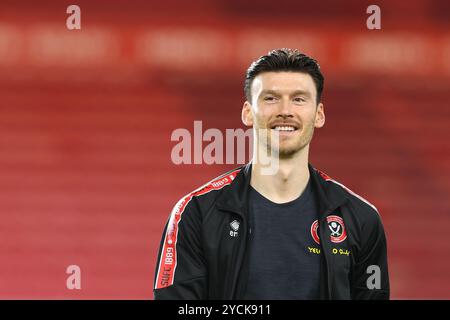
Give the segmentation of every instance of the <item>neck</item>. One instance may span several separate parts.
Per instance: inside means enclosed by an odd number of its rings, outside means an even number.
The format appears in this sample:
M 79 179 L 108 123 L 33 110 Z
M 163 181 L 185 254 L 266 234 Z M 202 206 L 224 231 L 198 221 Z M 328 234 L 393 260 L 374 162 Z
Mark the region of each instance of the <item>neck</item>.
M 268 199 L 276 203 L 284 203 L 294 200 L 300 196 L 305 189 L 310 177 L 310 174 L 308 168 L 308 162 L 309 144 L 289 158 L 278 158 L 278 169 L 272 174 L 263 174 L 264 171 L 260 161 L 253 161 L 251 179 L 250 183 L 253 188 Z

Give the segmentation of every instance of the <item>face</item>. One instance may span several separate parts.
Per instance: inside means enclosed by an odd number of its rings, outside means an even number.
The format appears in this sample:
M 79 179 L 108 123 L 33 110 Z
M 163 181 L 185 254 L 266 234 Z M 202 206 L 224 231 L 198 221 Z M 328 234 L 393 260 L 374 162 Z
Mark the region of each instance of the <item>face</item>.
M 314 81 L 309 74 L 297 72 L 265 72 L 256 76 L 252 82 L 251 91 L 252 101 L 245 101 L 242 112 L 242 120 L 246 126 L 253 126 L 258 145 L 272 151 L 277 149 L 280 158 L 290 157 L 309 145 L 315 128 L 321 128 L 325 122 L 325 117 L 322 103 L 316 104 L 316 89 Z M 264 130 L 257 129 L 267 129 L 268 134 L 276 131 L 279 135 L 279 142 L 272 141 L 271 134 L 264 135 Z

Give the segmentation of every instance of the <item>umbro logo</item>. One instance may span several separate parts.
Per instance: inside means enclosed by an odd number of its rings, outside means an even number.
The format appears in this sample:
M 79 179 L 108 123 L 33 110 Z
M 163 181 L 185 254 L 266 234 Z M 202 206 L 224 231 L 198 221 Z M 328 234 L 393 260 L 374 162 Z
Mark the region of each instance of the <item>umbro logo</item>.
M 231 231 L 230 229 L 229 233 L 231 237 L 236 237 L 238 236 L 238 232 L 240 224 L 240 222 L 236 220 L 234 220 L 230 223 Z

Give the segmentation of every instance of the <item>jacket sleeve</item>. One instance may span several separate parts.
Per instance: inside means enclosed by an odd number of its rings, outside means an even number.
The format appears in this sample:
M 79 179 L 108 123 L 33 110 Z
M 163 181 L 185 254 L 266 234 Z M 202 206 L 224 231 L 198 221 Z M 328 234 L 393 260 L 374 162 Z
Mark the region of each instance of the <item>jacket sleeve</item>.
M 160 245 L 156 267 L 154 281 L 154 296 L 155 300 L 161 300 L 166 299 L 177 300 L 190 299 L 188 300 L 203 299 L 207 299 L 207 273 L 206 264 L 202 248 L 202 232 L 201 228 L 202 222 L 200 213 L 193 197 L 187 196 L 179 201 L 172 211 L 168 221 L 165 226 Z
M 361 239 L 361 248 L 356 258 L 355 263 L 353 282 L 352 299 L 367 300 L 389 300 L 390 294 L 387 255 L 387 244 L 384 230 L 379 213 L 372 209 L 366 223 L 362 226 Z

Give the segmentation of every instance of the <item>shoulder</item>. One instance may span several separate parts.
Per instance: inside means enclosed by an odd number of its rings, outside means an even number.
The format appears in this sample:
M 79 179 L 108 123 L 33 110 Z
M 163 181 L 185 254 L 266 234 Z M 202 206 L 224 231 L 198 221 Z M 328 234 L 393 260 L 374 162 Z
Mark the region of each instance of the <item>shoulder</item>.
M 218 195 L 219 191 L 233 183 L 234 180 L 239 173 L 243 167 L 239 167 L 218 176 L 185 195 L 177 202 L 172 211 L 170 215 L 181 215 L 187 206 L 191 203 L 193 199 L 199 200 L 203 202 L 213 202 Z
M 365 220 L 375 221 L 380 219 L 380 215 L 378 210 L 375 205 L 360 194 L 354 191 L 344 184 L 336 179 L 332 178 L 321 170 L 315 169 L 319 174 L 324 181 L 328 184 L 331 190 L 336 190 L 340 193 L 348 200 L 349 204 L 353 209 L 352 211 L 360 218 L 365 218 Z

